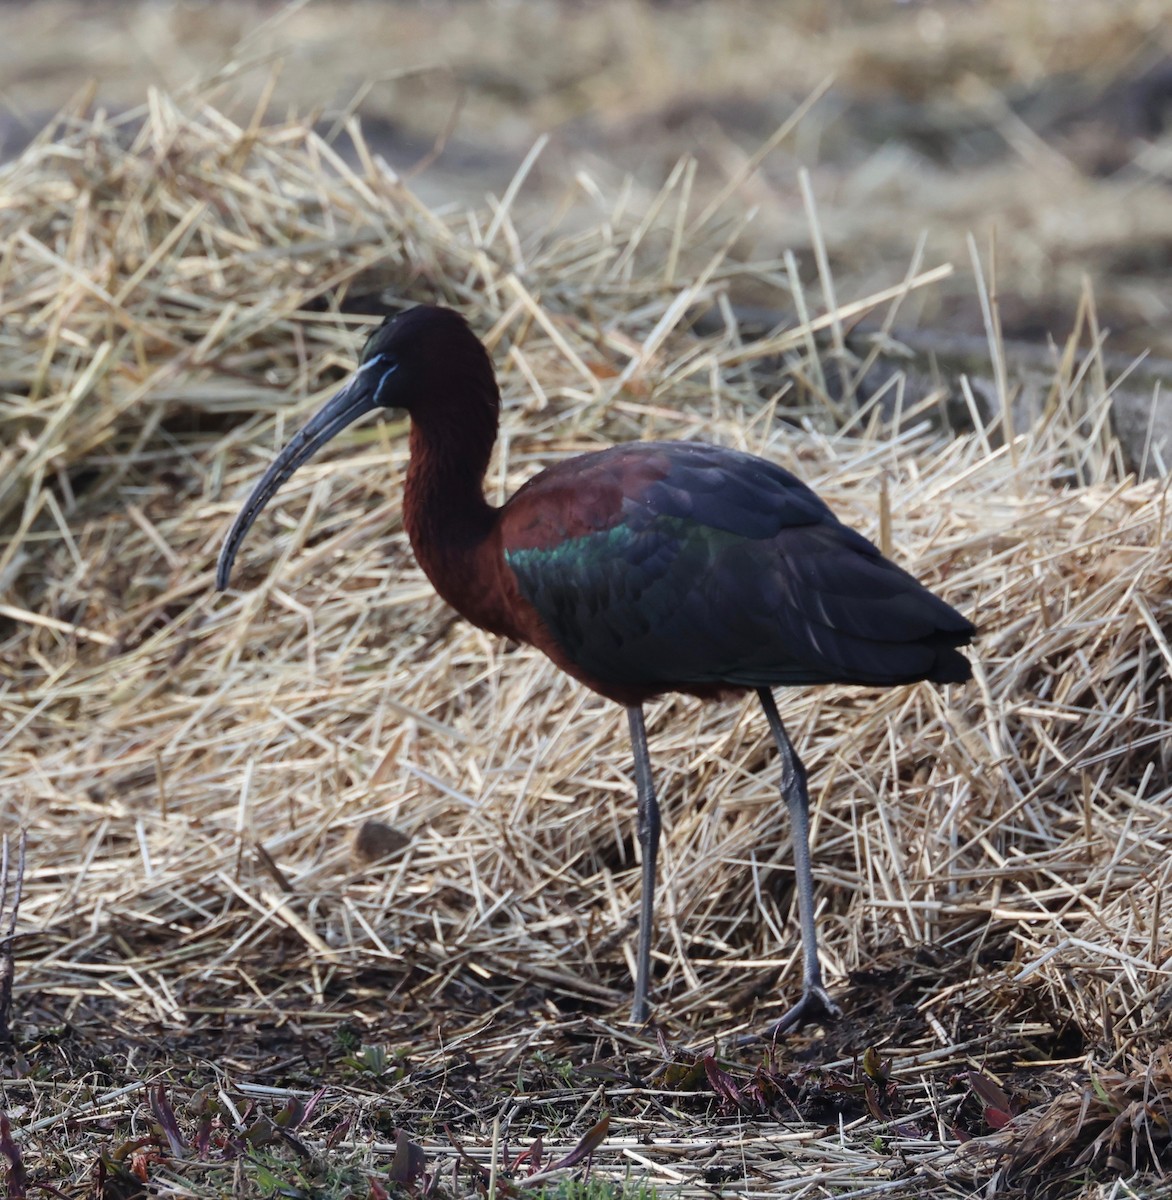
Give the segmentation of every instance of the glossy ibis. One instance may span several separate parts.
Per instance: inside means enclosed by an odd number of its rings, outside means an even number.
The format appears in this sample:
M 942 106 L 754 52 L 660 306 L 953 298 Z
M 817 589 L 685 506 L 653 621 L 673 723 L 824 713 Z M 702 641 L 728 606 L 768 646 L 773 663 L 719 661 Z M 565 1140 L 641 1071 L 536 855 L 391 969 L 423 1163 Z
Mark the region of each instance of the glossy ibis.
M 971 678 L 969 662 L 956 648 L 972 640 L 974 626 L 839 520 L 816 494 L 790 473 L 760 457 L 699 443 L 631 443 L 575 457 L 538 473 L 498 510 L 485 501 L 483 481 L 498 429 L 500 396 L 489 354 L 460 315 L 443 307 L 419 306 L 387 320 L 367 339 L 355 375 L 291 440 L 258 482 L 227 535 L 217 568 L 217 587 L 226 588 L 236 552 L 258 513 L 286 479 L 322 445 L 360 416 L 379 407 L 404 409 L 412 419 L 402 518 L 417 560 L 440 596 L 467 619 L 485 630 L 535 645 L 569 675 L 627 709 L 634 756 L 642 866 L 642 888 L 633 1021 L 646 1020 L 657 847 L 660 831 L 643 718 L 643 703 L 666 692 L 684 692 L 706 699 L 755 689 L 781 757 L 781 790 L 791 817 L 804 970 L 802 999 L 773 1026 L 774 1032 L 838 1012 L 822 984 L 814 922 L 805 771 L 785 732 L 770 690 L 776 686 L 838 683 L 891 686 L 921 681 L 960 682 Z

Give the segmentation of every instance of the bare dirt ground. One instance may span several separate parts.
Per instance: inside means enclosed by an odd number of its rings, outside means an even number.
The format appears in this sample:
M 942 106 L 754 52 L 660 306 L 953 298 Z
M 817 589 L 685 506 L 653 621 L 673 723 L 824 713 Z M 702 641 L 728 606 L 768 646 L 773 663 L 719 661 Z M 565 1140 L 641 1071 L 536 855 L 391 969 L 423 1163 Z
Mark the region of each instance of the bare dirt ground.
M 436 1194 L 879 1196 L 1161 1194 L 1172 1116 L 1169 1022 L 1172 563 L 1165 529 L 1169 418 L 1168 4 L 932 4 L 610 4 L 6 5 L 0 10 L 5 152 L 0 202 L 0 807 L 6 832 L 29 834 L 0 1129 L 8 1195 L 373 1196 L 399 1187 Z M 210 570 L 228 518 L 274 449 L 348 368 L 369 321 L 402 299 L 459 304 L 494 351 L 505 399 L 504 435 L 488 479 L 496 500 L 561 455 L 636 437 L 703 437 L 765 453 L 804 476 L 850 521 L 980 622 L 975 682 L 964 689 L 828 690 L 778 697 L 811 769 L 818 896 L 827 965 L 845 1019 L 768 1045 L 733 1046 L 728 1035 L 764 1026 L 799 986 L 789 841 L 766 735 L 750 706 L 664 700 L 650 719 L 667 826 L 652 1028 L 625 1023 L 638 872 L 623 715 L 560 677 L 536 655 L 479 634 L 442 607 L 413 563 L 400 523 L 404 428 L 393 420 L 358 430 L 288 487 L 260 527 L 232 594 L 213 594 Z M 372 820 L 398 831 L 386 862 L 356 852 L 354 835 Z

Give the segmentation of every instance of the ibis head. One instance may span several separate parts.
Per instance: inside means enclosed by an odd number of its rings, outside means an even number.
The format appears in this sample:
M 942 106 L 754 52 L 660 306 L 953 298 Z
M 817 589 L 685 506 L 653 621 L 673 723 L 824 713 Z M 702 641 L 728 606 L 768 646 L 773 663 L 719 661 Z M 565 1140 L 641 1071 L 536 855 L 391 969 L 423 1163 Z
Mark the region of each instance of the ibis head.
M 422 305 L 387 319 L 368 336 L 355 371 L 342 387 L 306 423 L 271 463 L 239 512 L 225 540 L 217 564 L 216 587 L 226 589 L 237 552 L 260 512 L 284 483 L 328 441 L 369 412 L 381 408 L 400 409 L 409 413 L 417 424 L 454 439 L 480 421 L 488 425 L 489 446 L 495 434 L 499 395 L 490 358 L 461 315 L 445 307 Z

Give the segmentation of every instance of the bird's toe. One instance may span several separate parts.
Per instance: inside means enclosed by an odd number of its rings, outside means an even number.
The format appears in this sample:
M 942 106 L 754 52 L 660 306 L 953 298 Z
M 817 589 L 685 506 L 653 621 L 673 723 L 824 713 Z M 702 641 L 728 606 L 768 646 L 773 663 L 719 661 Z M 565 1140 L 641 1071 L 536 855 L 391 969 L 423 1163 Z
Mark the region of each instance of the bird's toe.
M 842 1016 L 842 1009 L 821 985 L 807 986 L 800 1000 L 779 1019 L 762 1031 L 741 1035 L 733 1040 L 732 1045 L 737 1047 L 773 1041 L 807 1024 L 815 1022 L 825 1024 L 833 1022 Z

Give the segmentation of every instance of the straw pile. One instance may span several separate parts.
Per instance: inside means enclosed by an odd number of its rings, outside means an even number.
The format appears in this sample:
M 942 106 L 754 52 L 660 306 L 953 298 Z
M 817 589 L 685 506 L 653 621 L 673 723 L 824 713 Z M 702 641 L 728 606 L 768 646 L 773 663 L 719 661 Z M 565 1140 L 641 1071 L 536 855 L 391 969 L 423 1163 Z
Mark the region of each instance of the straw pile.
M 825 389 L 845 322 L 868 310 L 892 322 L 902 295 L 939 275 L 912 275 L 889 293 L 745 344 L 731 321 L 703 338 L 686 327 L 697 312 L 796 283 L 783 264 L 737 261 L 738 200 L 695 213 L 685 169 L 643 207 L 603 197 L 585 177 L 568 186 L 565 227 L 516 229 L 509 194 L 482 213 L 434 214 L 366 150 L 355 126 L 346 158 L 302 122 L 239 128 L 211 107 L 155 95 L 146 109 L 114 119 L 78 110 L 59 119 L 0 180 L 0 672 L 0 794 L 5 830 L 28 829 L 28 866 L 18 928 L 15 1018 L 21 1053 L 6 1095 L 26 1170 L 47 1180 L 120 1177 L 182 1179 L 190 1194 L 216 1194 L 218 1176 L 191 1165 L 195 1116 L 147 1162 L 109 1147 L 143 1128 L 140 1082 L 213 1089 L 218 1130 L 254 1129 L 246 1105 L 331 1088 L 330 1099 L 300 1110 L 299 1146 L 367 1177 L 396 1124 L 424 1144 L 431 1171 L 453 1161 L 456 1123 L 472 1160 L 503 1170 L 507 1144 L 553 1128 L 570 1145 L 608 1108 L 595 1168 L 687 1192 L 748 1175 L 772 1195 L 798 1194 L 811 1173 L 899 1195 L 947 1194 L 985 1160 L 955 1155 L 956 1137 L 988 1132 L 964 1071 L 998 1079 L 1014 1112 L 1044 1101 L 1088 1064 L 1141 1079 L 1168 1031 L 1172 566 L 1164 484 L 1118 477 L 1101 360 L 1073 344 L 1056 359 L 1050 404 L 1031 428 L 939 432 L 944 393 L 903 407 L 898 382 L 862 409 Z M 397 422 L 360 427 L 299 473 L 257 525 L 228 596 L 213 594 L 211 569 L 227 520 L 273 451 L 344 372 L 383 299 L 450 302 L 464 308 L 496 356 L 505 402 L 504 430 L 488 483 L 497 501 L 556 458 L 633 437 L 704 438 L 765 454 L 808 479 L 840 514 L 980 623 L 974 683 L 964 688 L 836 689 L 778 695 L 810 772 L 818 895 L 829 980 L 849 1012 L 838 1028 L 792 1039 L 822 1064 L 815 1080 L 755 1052 L 695 1071 L 686 1052 L 665 1073 L 656 1043 L 623 1030 L 638 877 L 623 713 L 564 679 L 536 653 L 488 638 L 443 608 L 414 564 L 399 519 L 407 443 Z M 674 697 L 648 714 L 666 821 L 655 998 L 669 1044 L 692 1044 L 765 1021 L 800 985 L 788 834 L 766 731 L 752 703 L 709 706 Z M 352 839 L 371 820 L 390 826 L 394 854 L 377 864 Z M 152 1091 L 150 1124 L 169 1131 L 168 1102 Z M 1013 371 L 994 354 L 990 374 L 1008 396 Z M 815 280 L 797 310 L 825 312 Z

